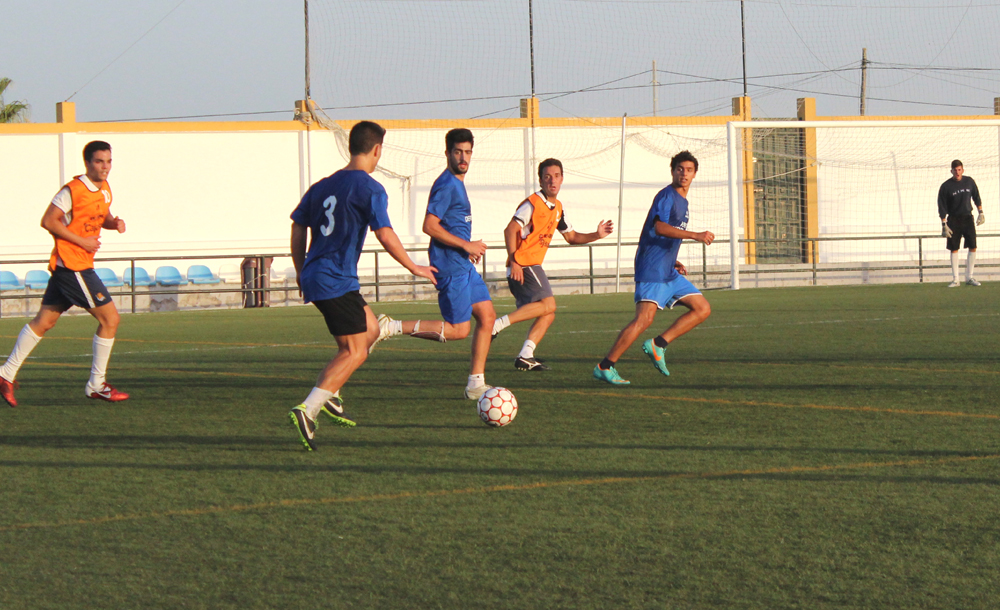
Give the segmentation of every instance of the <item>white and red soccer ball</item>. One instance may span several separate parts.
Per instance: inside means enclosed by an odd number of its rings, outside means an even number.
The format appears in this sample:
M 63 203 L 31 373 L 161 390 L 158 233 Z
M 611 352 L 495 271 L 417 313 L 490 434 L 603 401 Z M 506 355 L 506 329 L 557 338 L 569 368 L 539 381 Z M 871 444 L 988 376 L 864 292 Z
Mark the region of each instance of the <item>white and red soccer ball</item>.
M 516 399 L 511 391 L 502 387 L 493 387 L 485 391 L 477 403 L 479 416 L 484 423 L 490 426 L 497 427 L 505 426 L 513 421 L 517 414 L 518 407 Z

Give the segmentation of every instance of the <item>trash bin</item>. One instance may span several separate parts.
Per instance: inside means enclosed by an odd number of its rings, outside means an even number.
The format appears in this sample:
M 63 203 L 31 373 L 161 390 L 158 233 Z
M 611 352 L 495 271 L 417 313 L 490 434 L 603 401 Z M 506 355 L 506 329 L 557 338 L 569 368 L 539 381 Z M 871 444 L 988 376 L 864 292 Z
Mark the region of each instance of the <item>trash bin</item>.
M 270 281 L 270 267 L 273 261 L 273 257 L 253 257 L 243 259 L 241 266 L 242 273 L 243 303 L 243 308 L 260 307 L 268 307 L 270 301 L 268 292 Z

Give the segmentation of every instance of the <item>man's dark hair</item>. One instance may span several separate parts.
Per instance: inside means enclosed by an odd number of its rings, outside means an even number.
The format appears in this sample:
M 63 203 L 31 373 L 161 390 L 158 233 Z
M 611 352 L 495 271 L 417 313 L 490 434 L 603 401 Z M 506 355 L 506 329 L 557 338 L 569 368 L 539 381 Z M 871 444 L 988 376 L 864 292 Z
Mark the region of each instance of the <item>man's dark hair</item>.
M 964 167 L 964 166 L 961 160 L 956 159 L 951 162 L 951 169 L 955 169 L 959 167 Z
M 358 155 L 370 153 L 376 145 L 383 143 L 384 137 L 386 130 L 376 123 L 369 121 L 361 121 L 353 126 L 350 133 L 349 140 L 349 151 L 351 155 Z
M 112 146 L 108 143 L 103 141 L 92 141 L 85 145 L 83 152 L 83 157 L 85 162 L 89 162 L 92 160 L 94 153 L 105 150 L 110 151 Z
M 538 172 L 539 180 L 541 180 L 545 169 L 552 166 L 558 166 L 561 172 L 563 172 L 563 167 L 562 162 L 554 158 L 550 158 L 543 161 L 539 164 Z
M 683 162 L 688 161 L 692 162 L 696 172 L 698 169 L 698 161 L 693 154 L 686 150 L 684 150 L 675 155 L 670 161 L 671 171 L 672 171 Z
M 471 131 L 465 128 L 455 128 L 446 133 L 446 151 L 452 150 L 456 144 L 467 142 L 474 146 L 474 137 Z

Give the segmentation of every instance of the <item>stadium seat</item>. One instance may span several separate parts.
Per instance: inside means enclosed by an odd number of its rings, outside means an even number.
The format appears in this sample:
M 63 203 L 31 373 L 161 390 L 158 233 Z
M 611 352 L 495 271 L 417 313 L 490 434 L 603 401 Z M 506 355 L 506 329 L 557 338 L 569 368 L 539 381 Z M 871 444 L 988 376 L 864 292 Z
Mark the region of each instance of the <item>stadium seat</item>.
M 24 283 L 29 288 L 43 290 L 47 287 L 50 277 L 49 272 L 42 270 L 31 270 L 26 273 Z
M 0 271 L 0 290 L 20 290 L 24 288 L 24 286 L 12 271 Z
M 163 286 L 174 286 L 187 284 L 187 280 L 182 276 L 177 268 L 172 266 L 161 266 L 156 269 L 155 274 L 155 282 Z
M 242 283 L 242 278 L 240 268 L 237 264 L 226 264 L 221 266 L 220 266 L 218 275 L 222 282 L 231 283 Z
M 220 278 L 212 273 L 208 267 L 204 265 L 193 265 L 188 268 L 187 273 L 188 281 L 194 284 L 207 284 L 218 283 L 220 282 Z
M 120 287 L 124 285 L 124 283 L 111 268 L 97 268 L 95 270 L 98 276 L 106 287 Z
M 155 282 L 150 277 L 147 271 L 141 267 L 135 267 L 135 279 L 134 286 L 152 286 Z M 131 266 L 123 271 L 123 280 L 125 284 L 133 285 Z

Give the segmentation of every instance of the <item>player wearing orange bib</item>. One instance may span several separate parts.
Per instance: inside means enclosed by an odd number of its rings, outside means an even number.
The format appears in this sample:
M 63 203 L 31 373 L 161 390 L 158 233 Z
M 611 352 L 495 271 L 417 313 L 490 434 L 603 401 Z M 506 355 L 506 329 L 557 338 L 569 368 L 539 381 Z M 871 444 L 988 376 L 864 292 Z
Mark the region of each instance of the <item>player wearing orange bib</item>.
M 531 195 L 520 204 L 504 232 L 507 251 L 508 285 L 518 307 L 514 312 L 496 319 L 493 329 L 493 338 L 511 324 L 531 319 L 535 319 L 514 365 L 517 370 L 534 371 L 550 370 L 548 366 L 534 356 L 534 351 L 555 318 L 555 300 L 547 277 L 541 266 L 555 232 L 559 231 L 567 243 L 579 245 L 592 242 L 611 234 L 614 228 L 611 220 L 599 222 L 596 232 L 584 234 L 577 233 L 565 218 L 562 203 L 557 199 L 563 180 L 563 166 L 558 159 L 548 159 L 539 164 L 540 191 Z
M 52 275 L 43 298 L 39 314 L 22 329 L 6 362 L 0 369 L 0 394 L 11 407 L 15 407 L 14 382 L 21 365 L 45 334 L 54 327 L 62 313 L 74 305 L 86 309 L 100 323 L 93 339 L 93 359 L 90 379 L 85 387 L 85 397 L 115 402 L 126 400 L 129 395 L 106 384 L 105 375 L 119 321 L 119 314 L 106 288 L 94 270 L 94 255 L 99 249 L 102 228 L 126 232 L 125 222 L 109 213 L 112 197 L 107 178 L 112 166 L 111 147 L 107 142 L 95 141 L 86 144 L 83 153 L 87 173 L 74 178 L 57 193 L 42 218 L 41 225 L 53 236 L 55 243 L 49 266 Z

